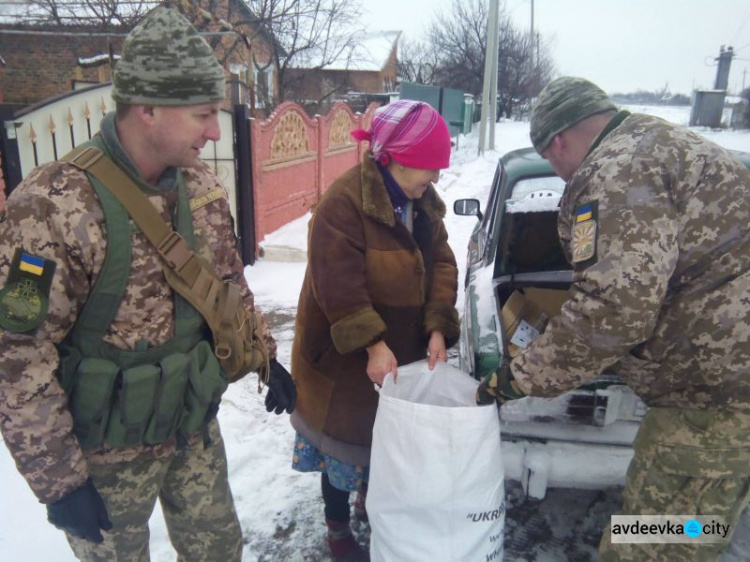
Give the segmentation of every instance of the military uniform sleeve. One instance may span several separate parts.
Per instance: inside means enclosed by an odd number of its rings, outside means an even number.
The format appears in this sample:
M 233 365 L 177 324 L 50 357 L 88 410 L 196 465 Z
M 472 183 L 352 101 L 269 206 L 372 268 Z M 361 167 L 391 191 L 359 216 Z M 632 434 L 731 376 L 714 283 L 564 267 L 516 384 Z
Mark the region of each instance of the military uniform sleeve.
M 19 470 L 41 502 L 48 503 L 56 500 L 85 482 L 88 472 L 82 452 L 72 431 L 73 423 L 67 407 L 67 398 L 57 379 L 58 353 L 55 345 L 61 341 L 72 326 L 89 291 L 89 280 L 96 255 L 93 251 L 83 252 L 81 243 L 97 236 L 95 221 L 90 221 L 89 204 L 75 188 L 76 183 L 87 182 L 81 173 L 54 164 L 37 170 L 10 195 L 0 225 L 0 277 L 5 287 L 15 250 L 19 248 L 31 255 L 44 261 L 44 268 L 55 266 L 49 293 L 48 311 L 35 330 L 23 333 L 7 327 L 0 329 L 0 430 Z
M 434 331 L 442 332 L 446 342 L 446 347 L 450 347 L 456 343 L 460 335 L 460 325 L 457 311 L 455 307 L 457 295 L 458 279 L 458 272 L 454 254 L 448 243 L 448 236 L 443 220 L 438 220 L 433 223 L 433 278 L 425 306 L 424 327 L 427 336 Z
M 568 188 L 574 194 L 561 210 L 560 232 L 563 246 L 567 246 L 576 273 L 568 302 L 563 305 L 560 315 L 551 320 L 545 333 L 511 363 L 512 372 L 523 392 L 538 396 L 552 396 L 581 385 L 615 363 L 650 336 L 658 318 L 669 281 L 678 259 L 678 220 L 659 163 L 648 154 L 632 157 L 628 154 L 605 159 L 585 178 L 573 177 Z
M 366 270 L 366 251 L 362 219 L 353 202 L 342 195 L 321 200 L 316 209 L 311 220 L 308 244 L 309 252 L 308 257 L 309 261 L 308 274 L 312 276 L 312 285 L 315 298 L 331 325 L 331 337 L 336 350 L 342 354 L 369 346 L 385 336 L 387 329 L 384 321 L 374 308 L 367 285 Z
M 215 265 L 217 272 L 222 279 L 231 280 L 238 284 L 246 307 L 248 311 L 256 311 L 253 293 L 249 287 L 244 273 L 244 269 L 234 228 L 234 223 L 224 188 L 205 163 L 200 163 L 197 168 L 185 171 L 185 180 L 192 199 L 199 202 L 201 196 L 220 192 L 224 195 L 194 209 L 193 216 L 197 240 L 197 250 L 205 258 Z M 277 346 L 265 317 L 263 317 L 261 330 L 271 358 L 276 358 Z

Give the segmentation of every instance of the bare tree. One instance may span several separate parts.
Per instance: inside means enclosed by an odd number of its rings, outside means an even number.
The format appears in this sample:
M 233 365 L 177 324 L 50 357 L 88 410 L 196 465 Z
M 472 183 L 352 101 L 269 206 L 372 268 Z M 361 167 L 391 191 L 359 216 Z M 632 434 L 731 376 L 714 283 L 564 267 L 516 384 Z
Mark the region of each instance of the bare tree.
M 488 16 L 486 4 L 483 0 L 454 0 L 449 12 L 437 15 L 428 32 L 428 42 L 433 50 L 438 53 L 438 63 L 434 73 L 436 81 L 442 85 L 459 88 L 477 96 L 481 93 L 484 69 L 485 47 L 487 40 L 487 24 Z
M 101 30 L 105 30 L 131 27 L 141 19 L 143 15 L 159 3 L 154 1 L 142 0 L 17 0 L 3 3 L 3 14 L 6 20 L 15 22 L 19 24 L 41 26 L 74 26 L 94 28 Z
M 504 115 L 508 117 L 524 117 L 528 112 L 531 99 L 537 96 L 545 84 L 551 80 L 554 70 L 554 66 L 545 48 L 543 50 L 536 37 L 532 37 L 529 33 L 517 30 L 507 18 L 502 22 L 500 34 L 498 64 L 498 116 Z
M 321 69 L 333 64 L 346 66 L 351 59 L 357 39 L 357 27 L 361 9 L 360 0 L 244 0 L 247 10 L 235 11 L 230 28 L 237 32 L 236 43 L 249 45 L 259 35 L 274 45 L 269 59 L 252 52 L 254 72 L 259 78 L 258 90 L 259 102 L 269 109 L 285 99 L 294 99 L 294 80 L 300 79 L 290 71 L 296 68 Z M 213 14 L 220 13 L 217 9 L 223 0 L 202 0 L 197 2 L 138 0 L 5 0 L 2 4 L 4 17 L 20 24 L 45 25 L 74 25 L 107 30 L 118 28 L 129 29 L 139 21 L 147 11 L 162 3 L 175 5 L 181 11 L 191 13 L 200 30 L 203 24 L 216 24 Z M 333 95 L 342 85 L 330 83 L 329 90 L 323 94 L 324 98 Z M 227 58 L 234 49 L 224 43 L 222 58 Z M 215 37 L 208 40 L 215 47 L 220 39 Z
M 419 84 L 432 85 L 436 83 L 435 71 L 438 67 L 438 55 L 431 46 L 423 42 L 411 42 L 403 41 L 399 47 L 399 57 L 397 63 L 397 73 L 398 79 L 402 82 L 409 82 Z
M 266 99 L 260 101 L 270 108 L 284 99 L 297 99 L 303 77 L 302 73 L 293 73 L 293 69 L 319 70 L 334 64 L 345 67 L 351 61 L 356 43 L 357 24 L 360 12 L 360 0 L 247 0 L 246 4 L 277 46 L 273 54 L 273 64 L 278 70 L 273 76 L 275 88 L 269 83 L 265 89 Z M 329 80 L 325 90 L 317 102 L 321 102 L 338 91 L 343 85 Z M 267 76 L 271 63 L 260 61 L 256 58 L 253 63 L 259 72 Z
M 426 53 L 435 53 L 435 63 L 428 83 L 460 89 L 479 97 L 482 92 L 487 36 L 488 10 L 484 0 L 454 0 L 448 11 L 437 15 L 429 29 L 427 44 L 418 51 L 403 51 L 400 63 L 404 69 L 418 68 L 420 63 L 419 57 Z M 554 68 L 549 54 L 538 38 L 515 28 L 501 5 L 498 63 L 498 115 L 521 116 L 528 110 L 529 102 L 551 78 Z

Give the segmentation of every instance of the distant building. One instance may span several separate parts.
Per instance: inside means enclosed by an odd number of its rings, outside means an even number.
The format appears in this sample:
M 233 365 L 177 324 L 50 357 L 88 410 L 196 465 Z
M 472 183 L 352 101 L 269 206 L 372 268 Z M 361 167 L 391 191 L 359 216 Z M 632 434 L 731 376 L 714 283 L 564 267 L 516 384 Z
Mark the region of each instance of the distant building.
M 50 26 L 10 24 L 0 22 L 0 40 L 2 60 L 0 64 L 0 101 L 19 107 L 31 105 L 74 89 L 110 81 L 125 37 L 131 29 L 120 27 L 101 28 L 82 25 Z M 254 17 L 243 0 L 204 0 L 192 1 L 180 0 L 163 3 L 177 8 L 193 23 L 214 49 L 219 60 L 226 69 L 228 84 L 228 100 L 232 103 L 245 103 L 255 108 L 256 85 L 266 88 L 273 87 L 274 51 L 277 47 L 268 33 L 252 24 Z
M 397 77 L 398 44 L 402 31 L 379 31 L 360 34 L 353 38 L 354 44 L 353 48 L 343 53 L 332 62 L 322 63 L 321 57 L 313 55 L 307 65 L 287 70 L 289 79 L 286 97 L 321 113 L 336 100 L 349 96 L 364 97 L 375 95 L 384 99 L 397 88 Z

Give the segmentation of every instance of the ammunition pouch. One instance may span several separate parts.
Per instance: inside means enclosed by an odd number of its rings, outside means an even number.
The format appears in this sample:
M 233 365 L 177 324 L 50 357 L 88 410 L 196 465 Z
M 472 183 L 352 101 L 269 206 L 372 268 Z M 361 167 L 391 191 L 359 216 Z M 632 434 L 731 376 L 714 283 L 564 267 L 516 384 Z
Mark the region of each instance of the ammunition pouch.
M 200 342 L 188 353 L 174 352 L 153 363 L 146 363 L 121 369 L 115 362 L 108 359 L 87 357 L 82 359 L 75 349 L 68 348 L 60 365 L 61 383 L 68 393 L 70 410 L 74 420 L 74 431 L 82 447 L 89 448 L 100 446 L 104 442 L 113 447 L 130 447 L 142 444 L 158 444 L 178 435 L 186 440 L 214 416 L 228 381 L 206 340 Z

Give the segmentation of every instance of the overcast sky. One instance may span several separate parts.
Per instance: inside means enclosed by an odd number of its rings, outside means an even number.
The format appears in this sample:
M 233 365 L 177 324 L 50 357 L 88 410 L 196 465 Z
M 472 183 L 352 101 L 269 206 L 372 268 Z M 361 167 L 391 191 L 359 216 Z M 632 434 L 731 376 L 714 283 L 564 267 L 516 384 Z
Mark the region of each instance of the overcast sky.
M 743 85 L 743 70 L 745 87 L 750 87 L 750 0 L 535 0 L 535 26 L 549 46 L 559 75 L 576 75 L 591 79 L 610 93 L 660 89 L 667 83 L 672 93 L 689 94 L 695 88 L 713 88 L 716 71 L 715 61 L 721 45 L 733 46 L 736 54 L 729 75 L 729 91 L 739 91 Z M 363 23 L 371 30 L 401 29 L 409 39 L 420 36 L 432 20 L 437 10 L 449 10 L 453 0 L 379 0 L 364 2 L 368 13 L 363 14 Z M 520 28 L 529 29 L 531 0 L 503 0 L 507 11 Z

